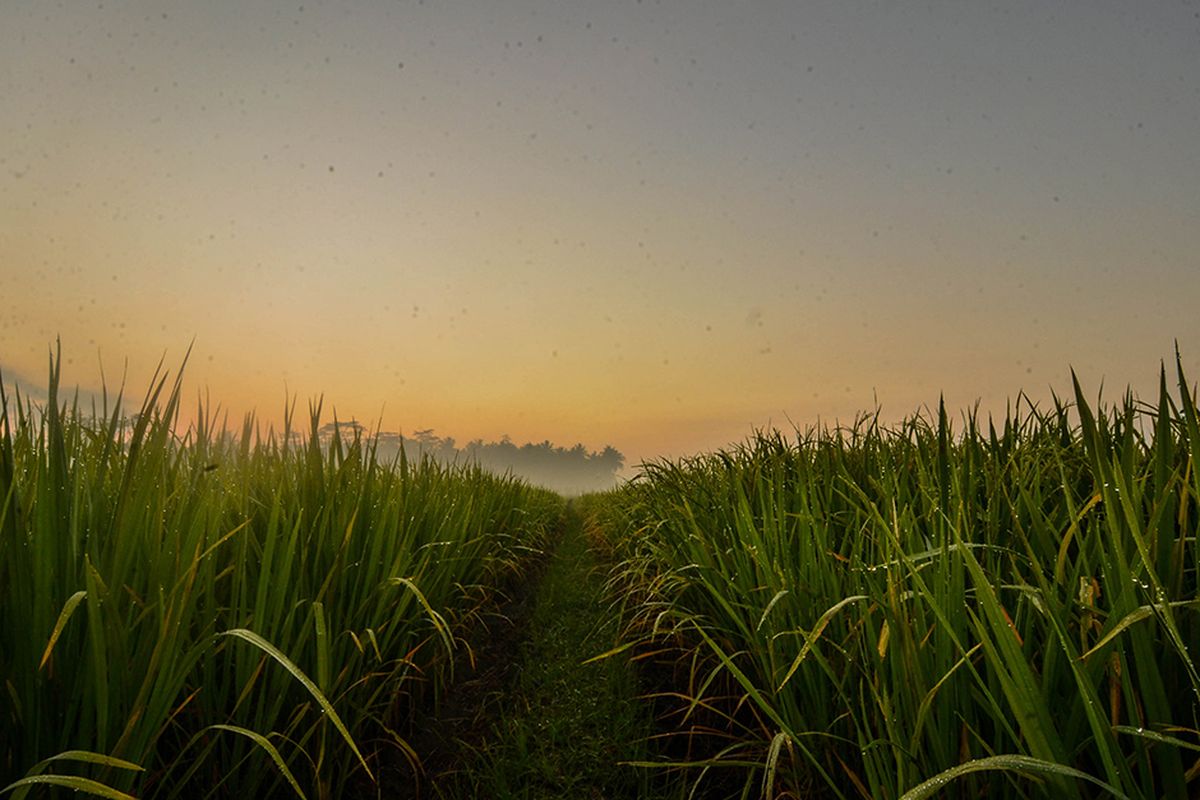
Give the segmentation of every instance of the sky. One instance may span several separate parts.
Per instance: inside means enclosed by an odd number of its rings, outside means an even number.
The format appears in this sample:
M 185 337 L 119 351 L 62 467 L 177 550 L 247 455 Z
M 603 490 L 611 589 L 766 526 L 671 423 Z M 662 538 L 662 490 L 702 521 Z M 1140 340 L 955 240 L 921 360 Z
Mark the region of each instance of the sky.
M 999 410 L 1021 390 L 1036 400 L 1069 393 L 1072 367 L 1089 388 L 1154 394 L 1159 366 L 1178 347 L 1193 380 L 1200 366 L 1200 2 L 713 2 L 709 0 L 506 0 L 502 2 L 60 2 L 5 0 L 0 6 L 0 367 L 6 383 L 44 384 L 48 350 L 62 339 L 64 382 L 89 390 L 125 379 L 136 396 L 161 360 L 174 370 L 190 347 L 186 391 L 205 392 L 238 423 L 246 410 L 277 426 L 288 399 L 324 397 L 326 412 L 403 432 L 429 428 L 444 436 L 618 447 L 631 462 L 718 449 L 761 427 L 829 423 L 877 408 L 894 420 L 945 397 L 948 408 Z

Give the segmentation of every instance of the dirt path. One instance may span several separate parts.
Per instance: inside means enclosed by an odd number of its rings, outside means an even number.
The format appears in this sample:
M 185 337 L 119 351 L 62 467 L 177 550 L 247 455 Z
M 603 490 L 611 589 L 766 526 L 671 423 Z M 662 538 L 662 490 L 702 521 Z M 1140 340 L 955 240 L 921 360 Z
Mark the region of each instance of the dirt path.
M 477 669 L 459 679 L 435 718 L 423 722 L 413 745 L 425 760 L 425 774 L 416 797 L 449 800 L 480 798 L 531 800 L 541 798 L 631 798 L 648 796 L 645 771 L 618 763 L 642 758 L 651 723 L 646 705 L 638 701 L 636 680 L 631 668 L 617 658 L 590 663 L 582 662 L 613 647 L 616 621 L 601 598 L 604 577 L 586 543 L 579 514 L 569 506 L 562 535 L 536 583 L 502 609 L 507 621 L 494 621 L 485 640 L 475 645 Z

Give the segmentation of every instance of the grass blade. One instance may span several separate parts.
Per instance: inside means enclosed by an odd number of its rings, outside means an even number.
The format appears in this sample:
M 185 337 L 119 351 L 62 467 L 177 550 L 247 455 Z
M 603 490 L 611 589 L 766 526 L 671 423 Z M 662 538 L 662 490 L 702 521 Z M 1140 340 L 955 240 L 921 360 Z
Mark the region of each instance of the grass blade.
M 374 781 L 374 775 L 345 725 L 330 702 L 312 680 L 284 654 L 268 641 L 252 631 L 245 629 L 232 629 L 219 634 L 237 638 L 247 642 L 264 652 L 287 670 L 314 698 L 352 750 L 369 777 Z
M 1023 774 L 1046 775 L 1062 778 L 1072 778 L 1093 783 L 1106 791 L 1117 800 L 1129 800 L 1128 796 L 1098 778 L 1073 768 L 1045 760 L 1022 755 L 998 755 L 969 761 L 944 771 L 924 781 L 903 794 L 899 800 L 923 800 L 940 792 L 955 780 L 970 773 L 996 770 L 1015 771 Z

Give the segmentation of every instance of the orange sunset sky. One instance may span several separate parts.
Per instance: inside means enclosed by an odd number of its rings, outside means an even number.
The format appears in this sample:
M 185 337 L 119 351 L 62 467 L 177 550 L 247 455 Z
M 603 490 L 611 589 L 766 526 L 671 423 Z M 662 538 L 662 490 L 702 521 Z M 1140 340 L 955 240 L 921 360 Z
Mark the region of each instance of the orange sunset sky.
M 1179 346 L 1191 379 L 1200 378 L 1200 10 L 1197 2 L 929 3 L 514 0 L 510 2 L 4 2 L 0 18 L 0 372 L 36 396 L 55 337 L 62 337 L 65 382 L 88 391 L 127 372 L 136 396 L 161 358 L 174 369 L 192 342 L 187 391 L 207 391 L 238 421 L 247 409 L 277 425 L 288 394 L 392 431 L 432 428 L 442 436 L 616 446 L 632 461 L 709 450 L 743 438 L 755 427 L 846 420 L 878 403 L 891 420 L 931 403 L 998 410 L 1021 389 L 1037 399 L 1069 391 L 1072 366 L 1091 390 L 1154 392 L 1159 364 Z

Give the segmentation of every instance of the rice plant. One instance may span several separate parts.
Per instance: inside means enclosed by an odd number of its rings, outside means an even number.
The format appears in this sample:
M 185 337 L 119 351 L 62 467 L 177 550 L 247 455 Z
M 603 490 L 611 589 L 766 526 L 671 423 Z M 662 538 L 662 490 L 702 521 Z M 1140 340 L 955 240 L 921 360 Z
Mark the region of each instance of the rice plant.
M 1196 662 L 1200 632 L 1197 447 L 1200 426 L 1195 397 L 1178 365 L 1175 395 L 1163 374 L 1157 403 L 1145 404 L 1128 395 L 1112 406 L 1089 403 L 1076 383 L 1072 403 L 1056 399 L 1046 411 L 1022 397 L 999 423 L 969 410 L 956 428 L 943 406 L 890 427 L 868 415 L 845 427 L 802 431 L 793 439 L 767 431 L 730 450 L 689 459 L 650 463 L 630 486 L 607 497 L 600 526 L 619 559 L 610 585 L 628 620 L 631 652 L 669 662 L 676 685 L 659 693 L 677 699 L 668 724 L 709 743 L 683 759 L 700 792 L 713 774 L 737 772 L 739 795 L 760 797 L 919 798 L 934 796 L 1188 798 L 1200 792 L 1200 683 Z
M 48 402 L 40 406 L 0 382 L 0 786 L 17 796 L 58 787 L 110 797 L 210 797 L 284 795 L 325 798 L 356 791 L 368 797 L 381 765 L 416 758 L 399 732 L 408 709 L 443 692 L 460 632 L 502 576 L 519 568 L 524 553 L 538 548 L 561 506 L 557 495 L 473 467 L 376 460 L 370 439 L 336 436 L 324 446 L 317 435 L 321 403 L 312 406 L 309 436 L 297 435 L 290 409 L 282 432 L 261 434 L 250 416 L 239 435 L 227 434 L 202 404 L 195 424 L 180 432 L 180 381 L 158 373 L 138 414 L 127 416 L 119 393 L 86 409 L 60 395 L 60 358 L 50 358 Z

